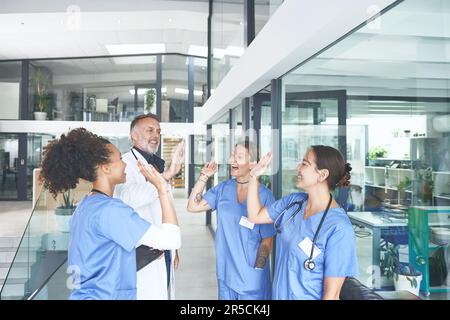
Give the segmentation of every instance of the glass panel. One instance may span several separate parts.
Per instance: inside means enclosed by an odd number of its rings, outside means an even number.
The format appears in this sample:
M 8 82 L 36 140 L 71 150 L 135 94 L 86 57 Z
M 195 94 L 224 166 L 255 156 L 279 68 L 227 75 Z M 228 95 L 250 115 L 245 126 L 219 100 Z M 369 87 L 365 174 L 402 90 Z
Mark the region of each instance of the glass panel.
M 207 59 L 193 58 L 194 64 L 194 107 L 201 107 L 206 102 L 207 98 Z M 195 121 L 195 115 L 194 118 Z
M 27 198 L 32 201 L 33 183 L 33 171 L 40 166 L 42 158 L 43 147 L 47 145 L 50 140 L 54 139 L 54 136 L 46 134 L 36 134 L 31 133 L 27 134 L 27 144 Z
M 19 138 L 17 134 L 0 133 L 0 168 L 1 178 L 0 199 L 17 199 L 18 195 L 17 189 L 18 187 L 18 156 Z
M 21 62 L 0 62 L 0 119 L 19 119 L 19 104 L 20 92 L 21 70 Z
M 254 102 L 255 110 L 259 107 L 261 114 L 260 126 L 259 147 L 259 156 L 260 158 L 265 155 L 270 151 L 274 150 L 273 147 L 273 141 L 274 137 L 277 133 L 272 131 L 272 116 L 271 93 L 271 87 L 270 85 L 254 95 Z M 260 178 L 260 182 L 270 189 L 271 187 L 271 179 L 270 175 L 264 175 Z
M 213 55 L 212 66 L 212 80 L 211 87 L 215 89 L 236 62 L 237 62 L 244 51 L 245 46 L 244 41 L 244 0 L 238 0 L 231 2 L 223 0 L 215 0 L 213 3 L 213 13 L 211 26 Z
M 296 185 L 297 175 L 297 166 L 310 146 L 315 145 L 329 145 L 338 148 L 338 139 L 337 98 L 333 99 L 327 98 L 310 98 L 311 94 L 306 95 L 301 92 L 301 87 L 295 85 L 295 78 L 293 79 L 288 75 L 282 79 L 285 90 L 285 106 L 282 106 L 282 162 L 281 166 L 282 174 L 282 194 L 286 195 L 297 191 Z M 316 96 L 320 96 L 319 92 Z
M 183 56 L 169 55 L 164 58 L 162 69 L 162 97 L 163 95 L 161 111 L 162 113 L 161 118 L 162 122 L 188 122 L 188 69 L 187 58 Z
M 32 61 L 30 65 L 29 99 L 30 107 L 30 113 L 34 113 L 34 119 L 89 121 L 130 121 L 135 115 L 144 113 L 144 106 L 145 88 L 154 87 L 156 82 L 156 56 L 129 56 L 125 57 L 70 59 Z M 33 119 L 33 114 L 30 114 L 30 119 Z
M 418 0 L 406 0 L 399 4 L 288 74 L 285 78 L 290 79 L 286 87 L 286 96 L 293 91 L 318 91 L 345 90 L 347 94 L 347 157 L 353 167 L 350 191 L 347 201 L 348 214 L 355 225 L 360 272 L 359 278 L 363 283 L 376 288 L 394 289 L 394 282 L 388 271 L 393 271 L 390 256 L 395 253 L 395 260 L 417 269 L 417 259 L 420 255 L 426 265 L 437 247 L 428 243 L 429 226 L 425 220 L 412 218 L 411 214 L 417 215 L 417 208 L 427 207 L 421 214 L 450 205 L 450 142 L 449 62 L 448 39 L 450 35 L 450 5 L 448 1 L 438 0 L 425 2 Z M 420 285 L 422 297 L 431 291 L 428 280 L 433 276 L 431 269 L 418 268 L 425 273 Z M 296 107 L 293 114 L 282 119 L 289 125 L 301 118 L 311 119 L 311 115 Z M 292 146 L 283 146 L 283 150 L 294 150 L 302 141 L 291 137 L 300 134 L 300 128 L 285 137 L 287 129 L 283 129 L 283 140 L 292 139 Z M 436 232 L 441 236 L 448 231 L 448 226 L 440 224 Z M 326 107 L 326 120 L 336 117 Z M 412 234 L 418 235 L 418 229 L 424 238 L 411 239 Z M 286 97 L 285 114 L 290 106 Z M 329 141 L 324 138 L 326 144 L 334 144 L 333 138 Z M 449 292 L 447 285 L 440 292 Z M 289 85 L 300 89 L 290 90 Z M 318 101 L 303 101 L 310 104 Z M 421 244 L 413 244 L 417 239 Z
M 34 296 L 33 300 L 68 300 L 71 293 L 71 290 L 67 286 L 68 273 L 67 272 L 67 262 L 65 262 L 51 277 L 50 279 L 38 293 Z
M 31 296 L 48 281 L 54 271 L 66 261 L 69 236 L 69 220 L 75 208 L 65 209 L 60 207 L 63 203 L 62 194 L 58 195 L 56 200 L 45 190 L 41 191 L 42 187 L 39 181 L 39 169 L 35 169 L 33 179 L 34 183 L 33 198 L 36 199 L 36 203 L 22 238 L 1 292 L 0 293 L 0 299 L 5 300 L 9 299 L 20 300 L 27 299 Z M 92 184 L 81 180 L 75 189 L 70 191 L 70 195 L 76 205 L 92 188 Z M 66 281 L 60 283 L 63 287 L 59 288 L 63 291 L 66 287 Z M 66 275 L 66 280 L 70 275 Z
M 213 148 L 213 158 L 218 164 L 218 171 L 215 176 L 213 185 L 216 185 L 221 182 L 230 178 L 229 165 L 230 152 L 231 140 L 229 126 L 229 116 L 228 111 L 222 118 L 215 122 L 212 126 Z
M 283 2 L 283 0 L 255 0 L 255 36 L 257 36 L 260 31 L 264 26 L 273 14 Z
M 231 144 L 234 148 L 234 145 L 240 141 L 243 137 L 242 124 L 242 105 L 240 104 L 232 110 L 233 114 L 233 123 L 232 125 L 233 131 L 232 130 L 233 136 L 232 134 L 233 141 L 232 139 Z
M 195 135 L 194 138 L 194 166 L 195 170 L 193 180 L 197 181 L 200 176 L 200 174 L 201 170 L 206 163 L 207 162 L 206 141 L 206 136 L 200 135 Z

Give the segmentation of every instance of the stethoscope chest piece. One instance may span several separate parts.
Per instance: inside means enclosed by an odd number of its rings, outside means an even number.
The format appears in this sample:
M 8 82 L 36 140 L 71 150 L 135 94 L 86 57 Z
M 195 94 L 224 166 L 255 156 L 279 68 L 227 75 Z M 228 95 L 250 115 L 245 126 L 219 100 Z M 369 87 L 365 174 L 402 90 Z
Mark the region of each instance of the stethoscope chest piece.
M 313 260 L 311 259 L 306 259 L 304 263 L 304 266 L 306 270 L 310 271 L 314 270 L 315 266 L 315 264 Z

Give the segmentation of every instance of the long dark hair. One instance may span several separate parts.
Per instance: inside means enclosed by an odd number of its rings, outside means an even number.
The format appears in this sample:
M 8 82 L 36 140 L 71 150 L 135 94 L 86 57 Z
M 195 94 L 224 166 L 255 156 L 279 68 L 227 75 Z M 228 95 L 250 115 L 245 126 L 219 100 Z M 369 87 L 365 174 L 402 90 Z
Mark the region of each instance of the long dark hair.
M 104 164 L 109 162 L 110 151 L 106 146 L 111 143 L 107 140 L 98 136 L 83 128 L 78 128 L 70 131 L 67 135 L 63 134 L 59 139 L 55 139 L 51 141 L 44 147 L 43 158 L 41 165 L 41 169 L 40 178 L 43 183 L 44 187 L 48 189 L 55 198 L 58 193 L 67 191 L 76 187 L 80 178 L 92 182 L 97 178 L 96 171 L 99 164 Z
M 352 169 L 350 163 L 345 163 L 344 159 L 342 155 L 338 150 L 334 148 L 329 146 L 319 145 L 310 146 L 315 156 L 316 165 L 318 169 L 326 169 L 329 171 L 329 175 L 327 179 L 327 183 L 330 190 L 333 190 L 337 187 L 348 187 L 350 183 L 350 172 Z

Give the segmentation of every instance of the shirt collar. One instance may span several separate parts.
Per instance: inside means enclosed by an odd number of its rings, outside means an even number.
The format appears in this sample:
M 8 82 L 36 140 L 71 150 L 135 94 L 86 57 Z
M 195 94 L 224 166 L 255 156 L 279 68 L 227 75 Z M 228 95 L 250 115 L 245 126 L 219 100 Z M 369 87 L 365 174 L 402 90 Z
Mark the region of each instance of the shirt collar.
M 142 150 L 135 146 L 133 148 L 141 154 L 145 159 L 148 163 L 152 163 L 152 160 L 151 162 L 153 155 L 153 154 L 146 152 Z

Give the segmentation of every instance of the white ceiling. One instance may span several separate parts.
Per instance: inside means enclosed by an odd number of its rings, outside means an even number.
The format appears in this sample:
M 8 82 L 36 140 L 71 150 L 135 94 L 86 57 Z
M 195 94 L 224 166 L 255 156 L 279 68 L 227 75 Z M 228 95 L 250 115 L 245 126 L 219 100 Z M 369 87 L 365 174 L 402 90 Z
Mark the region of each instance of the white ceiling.
M 207 46 L 207 23 L 209 8 L 208 0 L 86 0 L 0 0 L 0 60 L 34 58 L 98 56 L 109 55 L 104 45 L 119 44 L 133 44 L 162 43 L 166 44 L 166 52 L 181 53 L 187 54 L 190 45 Z M 214 21 L 216 45 L 221 49 L 221 45 L 243 46 L 243 0 L 228 0 L 214 3 L 217 14 Z M 256 0 L 256 21 L 260 29 L 272 12 L 280 4 L 281 0 Z
M 148 1 L 140 0 L 122 1 L 114 0 L 88 1 L 84 0 L 70 1 L 17 1 L 3 0 L 0 9 L 0 59 L 66 57 L 110 55 L 104 45 L 116 44 L 166 43 L 166 52 L 175 52 L 186 53 L 190 44 L 206 46 L 207 42 L 207 31 L 208 1 Z

